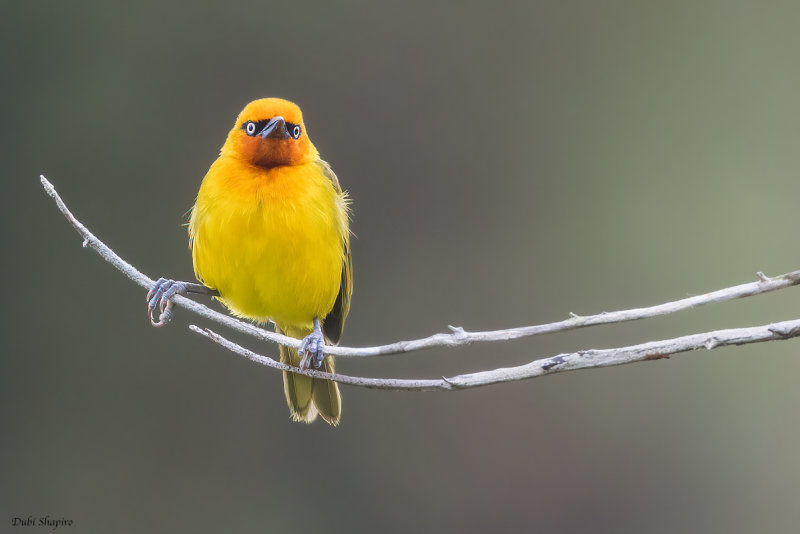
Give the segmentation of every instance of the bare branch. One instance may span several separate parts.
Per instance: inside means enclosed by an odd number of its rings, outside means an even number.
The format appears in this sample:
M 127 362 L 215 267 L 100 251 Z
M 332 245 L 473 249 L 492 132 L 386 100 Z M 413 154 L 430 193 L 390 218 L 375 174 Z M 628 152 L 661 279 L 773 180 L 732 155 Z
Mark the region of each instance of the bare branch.
M 648 307 L 602 313 L 583 317 L 572 313 L 568 319 L 547 324 L 483 332 L 467 332 L 463 328 L 450 326 L 451 333 L 440 333 L 421 339 L 402 341 L 380 346 L 357 348 L 334 346 L 325 346 L 324 353 L 342 357 L 362 357 L 390 355 L 437 347 L 453 347 L 479 342 L 490 342 L 503 341 L 585 327 L 636 320 L 669 314 L 714 302 L 720 302 L 757 295 L 794 286 L 800 284 L 800 270 L 769 278 L 761 272 L 757 273 L 759 280 L 675 301 Z M 41 175 L 41 182 L 48 195 L 54 199 L 59 209 L 83 238 L 84 246 L 95 250 L 100 256 L 142 287 L 150 289 L 154 282 L 117 255 L 73 216 L 48 180 Z M 188 298 L 178 295 L 173 300 L 178 305 L 212 321 L 257 338 L 298 348 L 300 340 L 263 329 L 213 310 Z
M 366 357 L 405 353 L 423 349 L 445 346 L 451 347 L 480 342 L 506 341 L 526 337 L 571 330 L 579 328 L 638 320 L 673 313 L 711 303 L 720 302 L 762 294 L 800 284 L 800 270 L 769 278 L 760 273 L 762 277 L 760 281 L 743 284 L 688 298 L 648 307 L 602 313 L 588 316 L 580 316 L 570 312 L 570 318 L 560 321 L 538 325 L 500 330 L 479 332 L 469 332 L 460 327 L 449 326 L 453 333 L 442 333 L 415 340 L 398 342 L 381 346 L 361 348 L 337 347 L 326 347 L 326 354 L 349 357 Z
M 189 325 L 191 330 L 208 338 L 229 350 L 262 365 L 284 371 L 288 371 L 316 378 L 331 380 L 344 384 L 377 389 L 382 389 L 416 391 L 430 391 L 451 388 L 443 387 L 444 379 L 432 380 L 386 379 L 358 377 L 339 374 L 333 374 L 311 369 L 305 370 L 282 363 L 272 358 L 255 353 L 217 334 L 209 329 L 204 329 L 194 325 Z
M 91 249 L 98 253 L 102 258 L 120 271 L 137 284 L 148 290 L 154 285 L 154 281 L 142 273 L 120 257 L 86 228 L 81 222 L 77 220 L 60 197 L 53 186 L 42 174 L 40 179 L 45 191 L 55 202 L 58 208 L 83 239 L 83 246 Z M 224 314 L 220 313 L 181 295 L 177 295 L 172 300 L 178 305 L 208 319 L 243 333 L 252 335 L 258 338 L 298 348 L 301 341 L 296 339 L 262 329 Z
M 313 370 L 304 371 L 253 352 L 209 330 L 191 324 L 190 329 L 208 338 L 235 353 L 266 366 L 350 385 L 376 389 L 418 391 L 449 390 L 464 389 L 533 378 L 562 372 L 627 364 L 636 362 L 663 359 L 675 354 L 702 349 L 710 350 L 729 345 L 740 345 L 787 339 L 800 336 L 800 319 L 761 326 L 721 330 L 618 348 L 578 351 L 536 360 L 524 365 L 434 379 L 389 379 L 358 377 L 346 375 L 325 373 Z

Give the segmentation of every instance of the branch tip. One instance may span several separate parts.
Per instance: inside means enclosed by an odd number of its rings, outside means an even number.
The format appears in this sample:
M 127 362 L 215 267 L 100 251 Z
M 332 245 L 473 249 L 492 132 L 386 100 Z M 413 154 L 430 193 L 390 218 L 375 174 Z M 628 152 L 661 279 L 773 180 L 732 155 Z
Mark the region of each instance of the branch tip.
M 759 271 L 756 273 L 761 282 L 767 282 L 771 281 L 771 278 L 764 274 L 763 272 Z
M 50 193 L 54 188 L 53 186 L 47 179 L 43 174 L 40 174 L 40 181 L 47 192 Z

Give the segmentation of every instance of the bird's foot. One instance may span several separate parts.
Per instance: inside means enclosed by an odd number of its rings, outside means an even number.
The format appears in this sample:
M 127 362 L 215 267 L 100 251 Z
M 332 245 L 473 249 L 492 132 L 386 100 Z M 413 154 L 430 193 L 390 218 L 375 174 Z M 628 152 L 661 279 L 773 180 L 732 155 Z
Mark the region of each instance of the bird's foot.
M 304 370 L 308 370 L 313 364 L 313 368 L 320 369 L 324 359 L 324 354 L 323 350 L 325 345 L 325 339 L 320 326 L 319 320 L 315 317 L 314 322 L 314 330 L 302 340 L 301 344 L 298 350 L 298 354 L 302 356 L 299 367 Z
M 188 292 L 190 284 L 170 279 L 159 278 L 146 296 L 146 300 L 148 300 L 148 317 L 154 327 L 160 327 L 164 326 L 171 321 L 173 314 L 172 308 L 173 306 L 172 297 L 178 294 Z M 157 307 L 159 310 L 159 316 L 157 320 L 153 314 Z
M 173 314 L 172 310 L 173 304 L 172 298 L 176 295 L 184 293 L 192 293 L 219 296 L 219 292 L 202 284 L 177 281 L 163 278 L 159 278 L 146 296 L 148 303 L 148 317 L 154 327 L 162 327 L 171 321 Z M 159 310 L 159 316 L 157 321 L 153 314 L 157 307 Z

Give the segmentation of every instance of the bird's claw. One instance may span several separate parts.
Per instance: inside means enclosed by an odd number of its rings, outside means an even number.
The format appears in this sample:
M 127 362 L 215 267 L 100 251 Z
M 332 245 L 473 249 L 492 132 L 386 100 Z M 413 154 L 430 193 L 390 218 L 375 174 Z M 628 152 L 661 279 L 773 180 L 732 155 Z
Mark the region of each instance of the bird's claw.
M 147 312 L 149 320 L 154 327 L 160 327 L 164 326 L 170 322 L 173 316 L 173 303 L 172 299 L 175 295 L 186 291 L 187 287 L 186 283 L 164 278 L 162 277 L 157 280 L 153 287 L 148 293 L 146 297 L 148 304 Z M 153 314 L 157 307 L 159 311 L 159 316 L 157 320 Z
M 325 340 L 323 334 L 316 330 L 303 339 L 297 353 L 302 356 L 299 367 L 304 370 L 308 370 L 313 364 L 313 368 L 318 369 L 321 367 L 324 359 L 324 354 L 323 350 L 325 345 Z

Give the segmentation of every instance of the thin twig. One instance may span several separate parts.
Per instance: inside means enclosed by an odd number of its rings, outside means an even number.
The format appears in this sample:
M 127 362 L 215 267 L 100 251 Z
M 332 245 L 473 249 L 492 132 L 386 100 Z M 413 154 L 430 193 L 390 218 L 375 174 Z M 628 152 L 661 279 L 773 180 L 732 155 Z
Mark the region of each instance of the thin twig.
M 56 191 L 54 187 L 42 174 L 40 179 L 45 191 L 55 202 L 58 208 L 70 223 L 84 239 L 83 246 L 91 249 L 98 253 L 103 259 L 112 265 L 134 282 L 148 290 L 154 285 L 154 281 L 142 273 L 119 256 L 86 228 L 80 221 L 76 219 Z M 243 333 L 252 335 L 259 338 L 291 346 L 295 348 L 299 347 L 300 341 L 294 338 L 268 331 L 218 312 L 181 295 L 172 298 L 176 304 L 201 316 Z
M 547 324 L 483 332 L 468 332 L 460 327 L 450 327 L 451 333 L 440 333 L 421 339 L 402 341 L 380 346 L 358 348 L 335 346 L 325 346 L 324 353 L 342 357 L 362 357 L 390 355 L 443 346 L 452 347 L 479 342 L 503 341 L 585 327 L 636 320 L 664 315 L 714 302 L 720 302 L 757 295 L 786 288 L 800 284 L 800 269 L 782 275 L 770 277 L 758 272 L 759 280 L 683 299 L 654 306 L 582 316 L 571 313 L 568 319 Z M 123 260 L 74 217 L 49 181 L 42 175 L 41 182 L 48 195 L 54 199 L 59 209 L 83 238 L 84 245 L 96 251 L 100 256 L 142 287 L 150 290 L 154 281 Z M 193 300 L 180 295 L 173 298 L 176 304 L 212 321 L 257 338 L 298 348 L 300 340 L 263 329 L 213 310 Z
M 663 359 L 675 354 L 702 349 L 710 350 L 729 345 L 740 345 L 800 337 L 800 319 L 754 327 L 721 330 L 618 348 L 578 351 L 535 360 L 523 365 L 435 379 L 388 379 L 359 377 L 309 370 L 305 371 L 281 363 L 271 358 L 257 354 L 209 330 L 191 324 L 191 330 L 208 338 L 235 353 L 266 366 L 350 385 L 377 389 L 415 391 L 457 390 L 528 379 L 562 372 L 627 364 L 636 362 Z
M 282 363 L 272 358 L 255 353 L 217 334 L 209 329 L 201 328 L 195 325 L 189 325 L 190 330 L 204 336 L 231 351 L 255 362 L 272 368 L 318 378 L 333 380 L 344 384 L 379 389 L 418 391 L 429 391 L 445 389 L 441 384 L 443 380 L 427 380 L 387 379 L 358 377 L 339 374 L 333 374 L 312 369 L 305 370 Z

